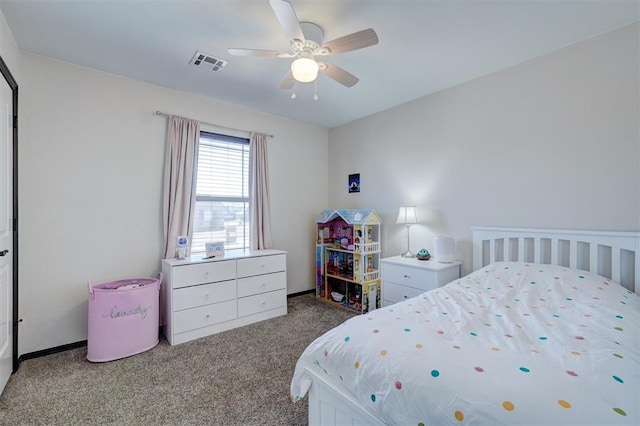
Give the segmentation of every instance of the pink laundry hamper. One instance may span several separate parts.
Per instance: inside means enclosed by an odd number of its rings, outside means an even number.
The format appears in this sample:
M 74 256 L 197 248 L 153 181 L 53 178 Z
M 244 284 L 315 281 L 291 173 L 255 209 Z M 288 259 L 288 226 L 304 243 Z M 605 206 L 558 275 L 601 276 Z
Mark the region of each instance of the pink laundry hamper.
M 92 362 L 106 362 L 134 355 L 149 350 L 159 343 L 159 303 L 162 274 L 160 273 L 156 279 L 149 278 L 126 279 L 93 285 L 89 281 L 88 328 L 87 359 Z

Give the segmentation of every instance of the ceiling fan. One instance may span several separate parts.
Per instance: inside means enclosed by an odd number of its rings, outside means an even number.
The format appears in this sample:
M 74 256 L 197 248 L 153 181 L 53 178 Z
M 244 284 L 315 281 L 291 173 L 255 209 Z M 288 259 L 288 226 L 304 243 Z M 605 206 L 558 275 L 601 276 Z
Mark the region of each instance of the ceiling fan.
M 232 48 L 228 49 L 229 53 L 236 56 L 249 56 L 273 58 L 295 58 L 280 85 L 280 89 L 290 89 L 298 82 L 311 82 L 315 80 L 320 72 L 347 87 L 353 87 L 360 79 L 334 64 L 316 59 L 317 57 L 330 56 L 360 49 L 374 45 L 378 43 L 377 33 L 371 28 L 359 31 L 324 43 L 324 34 L 322 29 L 316 24 L 309 22 L 299 22 L 293 6 L 287 0 L 268 0 L 279 22 L 290 40 L 291 47 L 289 52 L 282 52 L 271 50 Z

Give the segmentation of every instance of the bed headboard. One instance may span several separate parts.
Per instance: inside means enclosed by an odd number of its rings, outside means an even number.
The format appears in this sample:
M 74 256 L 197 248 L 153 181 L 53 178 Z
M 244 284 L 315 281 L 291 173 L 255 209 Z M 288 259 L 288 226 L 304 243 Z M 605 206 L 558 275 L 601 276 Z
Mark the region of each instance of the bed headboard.
M 640 295 L 640 232 L 611 232 L 510 228 L 472 227 L 473 235 L 473 270 L 477 270 L 490 263 L 498 261 L 517 261 L 559 265 L 587 271 L 610 278 Z

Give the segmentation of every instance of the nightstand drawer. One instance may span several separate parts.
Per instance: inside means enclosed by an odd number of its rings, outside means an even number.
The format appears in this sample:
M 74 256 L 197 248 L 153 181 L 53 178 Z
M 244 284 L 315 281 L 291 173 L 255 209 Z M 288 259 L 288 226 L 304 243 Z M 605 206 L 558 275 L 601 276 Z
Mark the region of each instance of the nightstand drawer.
M 259 275 L 269 273 L 284 271 L 286 270 L 286 257 L 285 253 L 280 255 L 264 256 L 253 257 L 253 258 L 238 259 L 237 264 L 237 278 Z
M 236 280 L 230 280 L 221 282 L 177 289 L 173 293 L 173 307 L 174 311 L 178 311 L 206 305 L 236 299 L 237 295 L 236 288 Z
M 238 279 L 238 297 L 244 297 L 286 288 L 286 272 L 279 272 L 277 273 L 267 274 L 249 277 Z
M 242 298 L 238 298 L 238 317 L 242 317 L 278 308 L 285 307 L 287 303 L 286 291 L 285 289 Z
M 435 276 L 434 272 L 429 270 L 409 267 L 402 265 L 383 263 L 382 273 L 385 287 L 390 282 L 415 288 L 423 292 L 437 287 Z
M 186 310 L 175 312 L 173 319 L 173 329 L 174 333 L 179 333 L 216 324 L 222 322 L 232 320 L 237 317 L 237 300 L 232 300 L 223 302 Z
M 400 302 L 405 300 L 416 296 L 425 292 L 427 290 L 418 289 L 404 286 L 396 284 L 391 282 L 385 281 L 384 286 L 384 299 L 391 302 L 395 303 Z
M 178 288 L 201 284 L 230 280 L 236 278 L 236 262 L 232 260 L 226 261 L 217 261 L 200 263 L 174 267 L 172 281 L 173 288 Z

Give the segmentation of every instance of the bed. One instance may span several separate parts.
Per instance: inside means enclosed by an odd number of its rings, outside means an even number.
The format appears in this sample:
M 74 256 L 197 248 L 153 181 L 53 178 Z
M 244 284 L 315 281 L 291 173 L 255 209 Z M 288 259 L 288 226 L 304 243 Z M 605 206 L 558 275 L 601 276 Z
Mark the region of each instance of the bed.
M 473 272 L 465 277 L 406 301 L 358 316 L 329 331 L 309 345 L 298 361 L 291 384 L 291 397 L 296 402 L 309 393 L 309 425 L 446 424 L 640 424 L 640 296 L 640 233 L 567 231 L 499 228 L 473 228 Z

